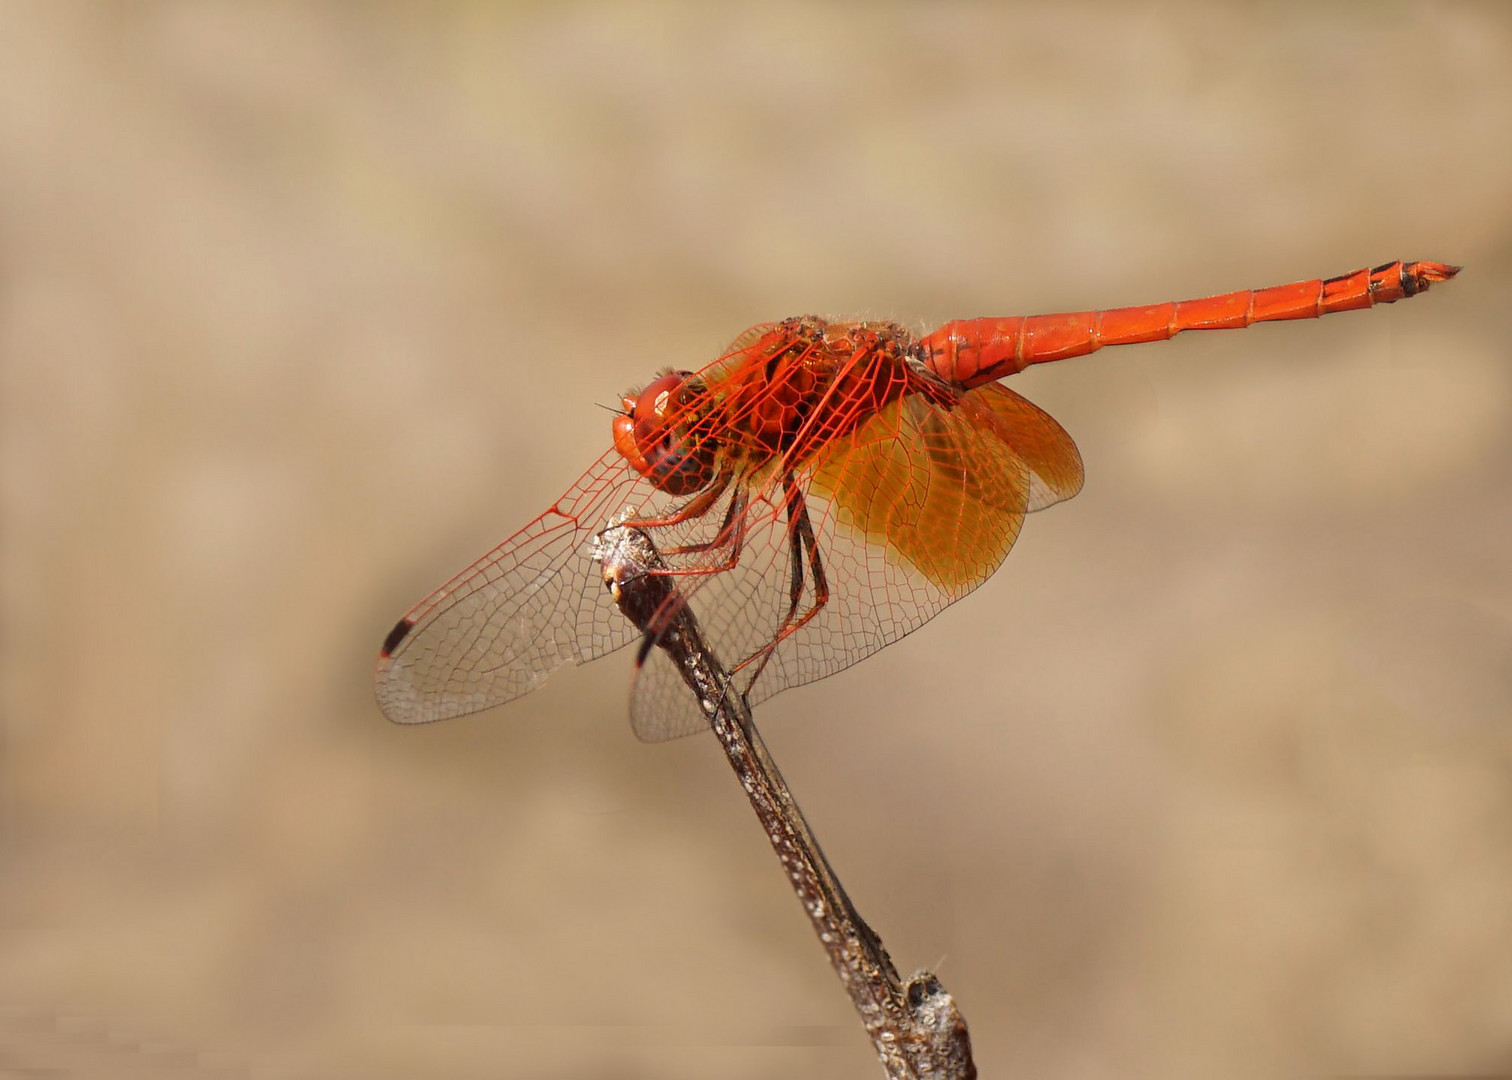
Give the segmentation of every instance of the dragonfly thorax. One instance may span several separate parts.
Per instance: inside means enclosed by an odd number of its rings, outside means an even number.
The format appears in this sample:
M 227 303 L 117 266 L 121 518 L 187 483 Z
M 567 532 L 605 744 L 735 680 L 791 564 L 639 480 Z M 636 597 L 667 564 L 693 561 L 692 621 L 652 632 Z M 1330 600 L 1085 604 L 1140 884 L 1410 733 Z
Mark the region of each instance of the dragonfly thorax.
M 752 477 L 771 472 L 771 466 L 800 467 L 815 448 L 847 432 L 863 419 L 907 392 L 925 389 L 909 371 L 913 340 L 904 328 L 886 322 L 831 322 L 812 315 L 752 327 L 738 337 L 717 362 L 697 373 L 665 371 L 643 389 L 622 396 L 623 411 L 614 421 L 615 446 L 628 462 L 659 489 L 675 495 L 690 494 L 733 472 Z

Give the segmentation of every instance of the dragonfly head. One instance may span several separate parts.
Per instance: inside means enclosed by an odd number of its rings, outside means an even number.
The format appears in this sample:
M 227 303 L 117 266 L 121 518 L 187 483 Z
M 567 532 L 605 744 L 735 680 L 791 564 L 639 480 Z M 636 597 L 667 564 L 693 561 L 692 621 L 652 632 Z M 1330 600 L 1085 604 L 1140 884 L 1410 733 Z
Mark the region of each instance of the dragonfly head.
M 708 441 L 693 430 L 698 416 L 685 406 L 697 391 L 697 384 L 690 384 L 690 372 L 668 370 L 639 392 L 622 396 L 623 413 L 616 416 L 613 425 L 615 446 L 634 468 L 660 489 L 674 495 L 689 494 L 705 486 L 715 477 L 714 455 Z

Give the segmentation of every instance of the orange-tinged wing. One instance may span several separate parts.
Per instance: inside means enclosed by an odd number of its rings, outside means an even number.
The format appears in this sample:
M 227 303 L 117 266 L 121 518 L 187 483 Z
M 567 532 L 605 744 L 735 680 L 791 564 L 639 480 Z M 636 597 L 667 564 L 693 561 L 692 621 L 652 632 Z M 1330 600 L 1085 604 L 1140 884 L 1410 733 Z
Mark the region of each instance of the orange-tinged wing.
M 1075 495 L 1082 483 L 1081 459 L 1071 438 L 1050 416 L 1013 392 L 992 383 L 967 393 L 950 409 L 915 396 L 890 404 L 851 433 L 820 451 L 795 479 L 803 492 L 828 590 L 826 603 L 802 629 L 778 641 L 763 665 L 749 664 L 736 673 L 735 686 L 754 706 L 781 691 L 835 674 L 905 636 L 981 584 L 1001 563 L 1017 536 L 1025 514 Z M 794 571 L 794 554 L 780 491 L 759 484 L 744 515 L 739 563 L 717 574 L 683 576 L 678 583 L 720 660 L 729 667 L 763 653 L 786 623 L 795 578 L 801 583 L 798 612 L 808 612 L 818 601 L 814 568 L 806 563 Z M 631 721 L 640 739 L 659 742 L 708 726 L 673 664 L 653 648 L 635 686 Z M 698 563 L 722 559 L 724 550 L 696 555 Z
M 815 456 L 810 490 L 835 502 L 840 522 L 909 564 L 933 584 L 952 593 L 978 585 L 999 566 L 1017 538 L 1024 514 L 1070 497 L 1080 489 L 1083 477 L 1081 459 L 1072 440 L 1050 416 L 1020 396 L 994 383 L 965 394 L 952 409 L 916 395 L 891 403 L 847 437 L 837 440 Z
M 993 431 L 1029 468 L 1030 492 L 1028 511 L 1033 512 L 1073 497 L 1080 491 L 1084 480 L 1084 468 L 1078 449 L 1068 433 L 1049 414 L 1015 392 L 995 382 L 977 388 L 964 395 L 958 408 L 991 427 Z M 983 408 L 990 416 L 980 416 Z

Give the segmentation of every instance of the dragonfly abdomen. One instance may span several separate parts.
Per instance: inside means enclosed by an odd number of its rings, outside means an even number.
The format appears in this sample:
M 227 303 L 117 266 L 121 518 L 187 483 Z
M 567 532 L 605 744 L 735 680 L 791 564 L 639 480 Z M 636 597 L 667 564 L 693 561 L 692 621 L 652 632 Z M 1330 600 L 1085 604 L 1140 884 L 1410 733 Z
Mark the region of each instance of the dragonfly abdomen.
M 1165 340 L 1184 330 L 1244 328 L 1258 322 L 1303 319 L 1393 302 L 1427 290 L 1431 283 L 1453 278 L 1459 267 L 1433 262 L 1397 261 L 1327 279 L 1315 279 L 1256 290 L 1244 290 L 1199 299 L 1142 306 L 1046 315 L 960 320 L 948 323 L 918 342 L 918 360 L 947 382 L 967 390 L 1015 373 L 1032 364 L 1084 355 L 1105 346 Z

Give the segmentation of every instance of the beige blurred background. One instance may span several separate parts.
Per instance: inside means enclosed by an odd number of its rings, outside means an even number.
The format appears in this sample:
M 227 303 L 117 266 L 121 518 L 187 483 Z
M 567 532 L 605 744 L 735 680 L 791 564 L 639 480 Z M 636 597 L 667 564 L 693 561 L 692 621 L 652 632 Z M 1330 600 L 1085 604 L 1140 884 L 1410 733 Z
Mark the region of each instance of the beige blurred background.
M 375 646 L 410 603 L 549 504 L 608 443 L 608 403 L 664 365 L 699 366 L 748 323 L 807 311 L 909 321 L 1143 303 L 1333 274 L 1404 256 L 1466 263 L 1463 277 L 1425 297 L 1372 312 L 1105 352 L 1015 380 L 1079 439 L 1089 471 L 1083 495 L 1030 521 L 1007 567 L 981 591 L 864 667 L 774 700 L 757 717 L 845 882 L 904 970 L 933 965 L 965 1009 L 984 1076 L 1141 1077 L 1503 1073 L 1512 1069 L 1512 9 L 1503 3 L 1380 3 L 1362 4 L 622 4 L 413 6 L 0 3 L 0 1074 L 406 1078 L 874 1077 L 872 1052 L 712 739 L 640 746 L 626 725 L 627 655 L 568 671 L 508 710 L 416 730 L 385 724 L 369 690 Z

